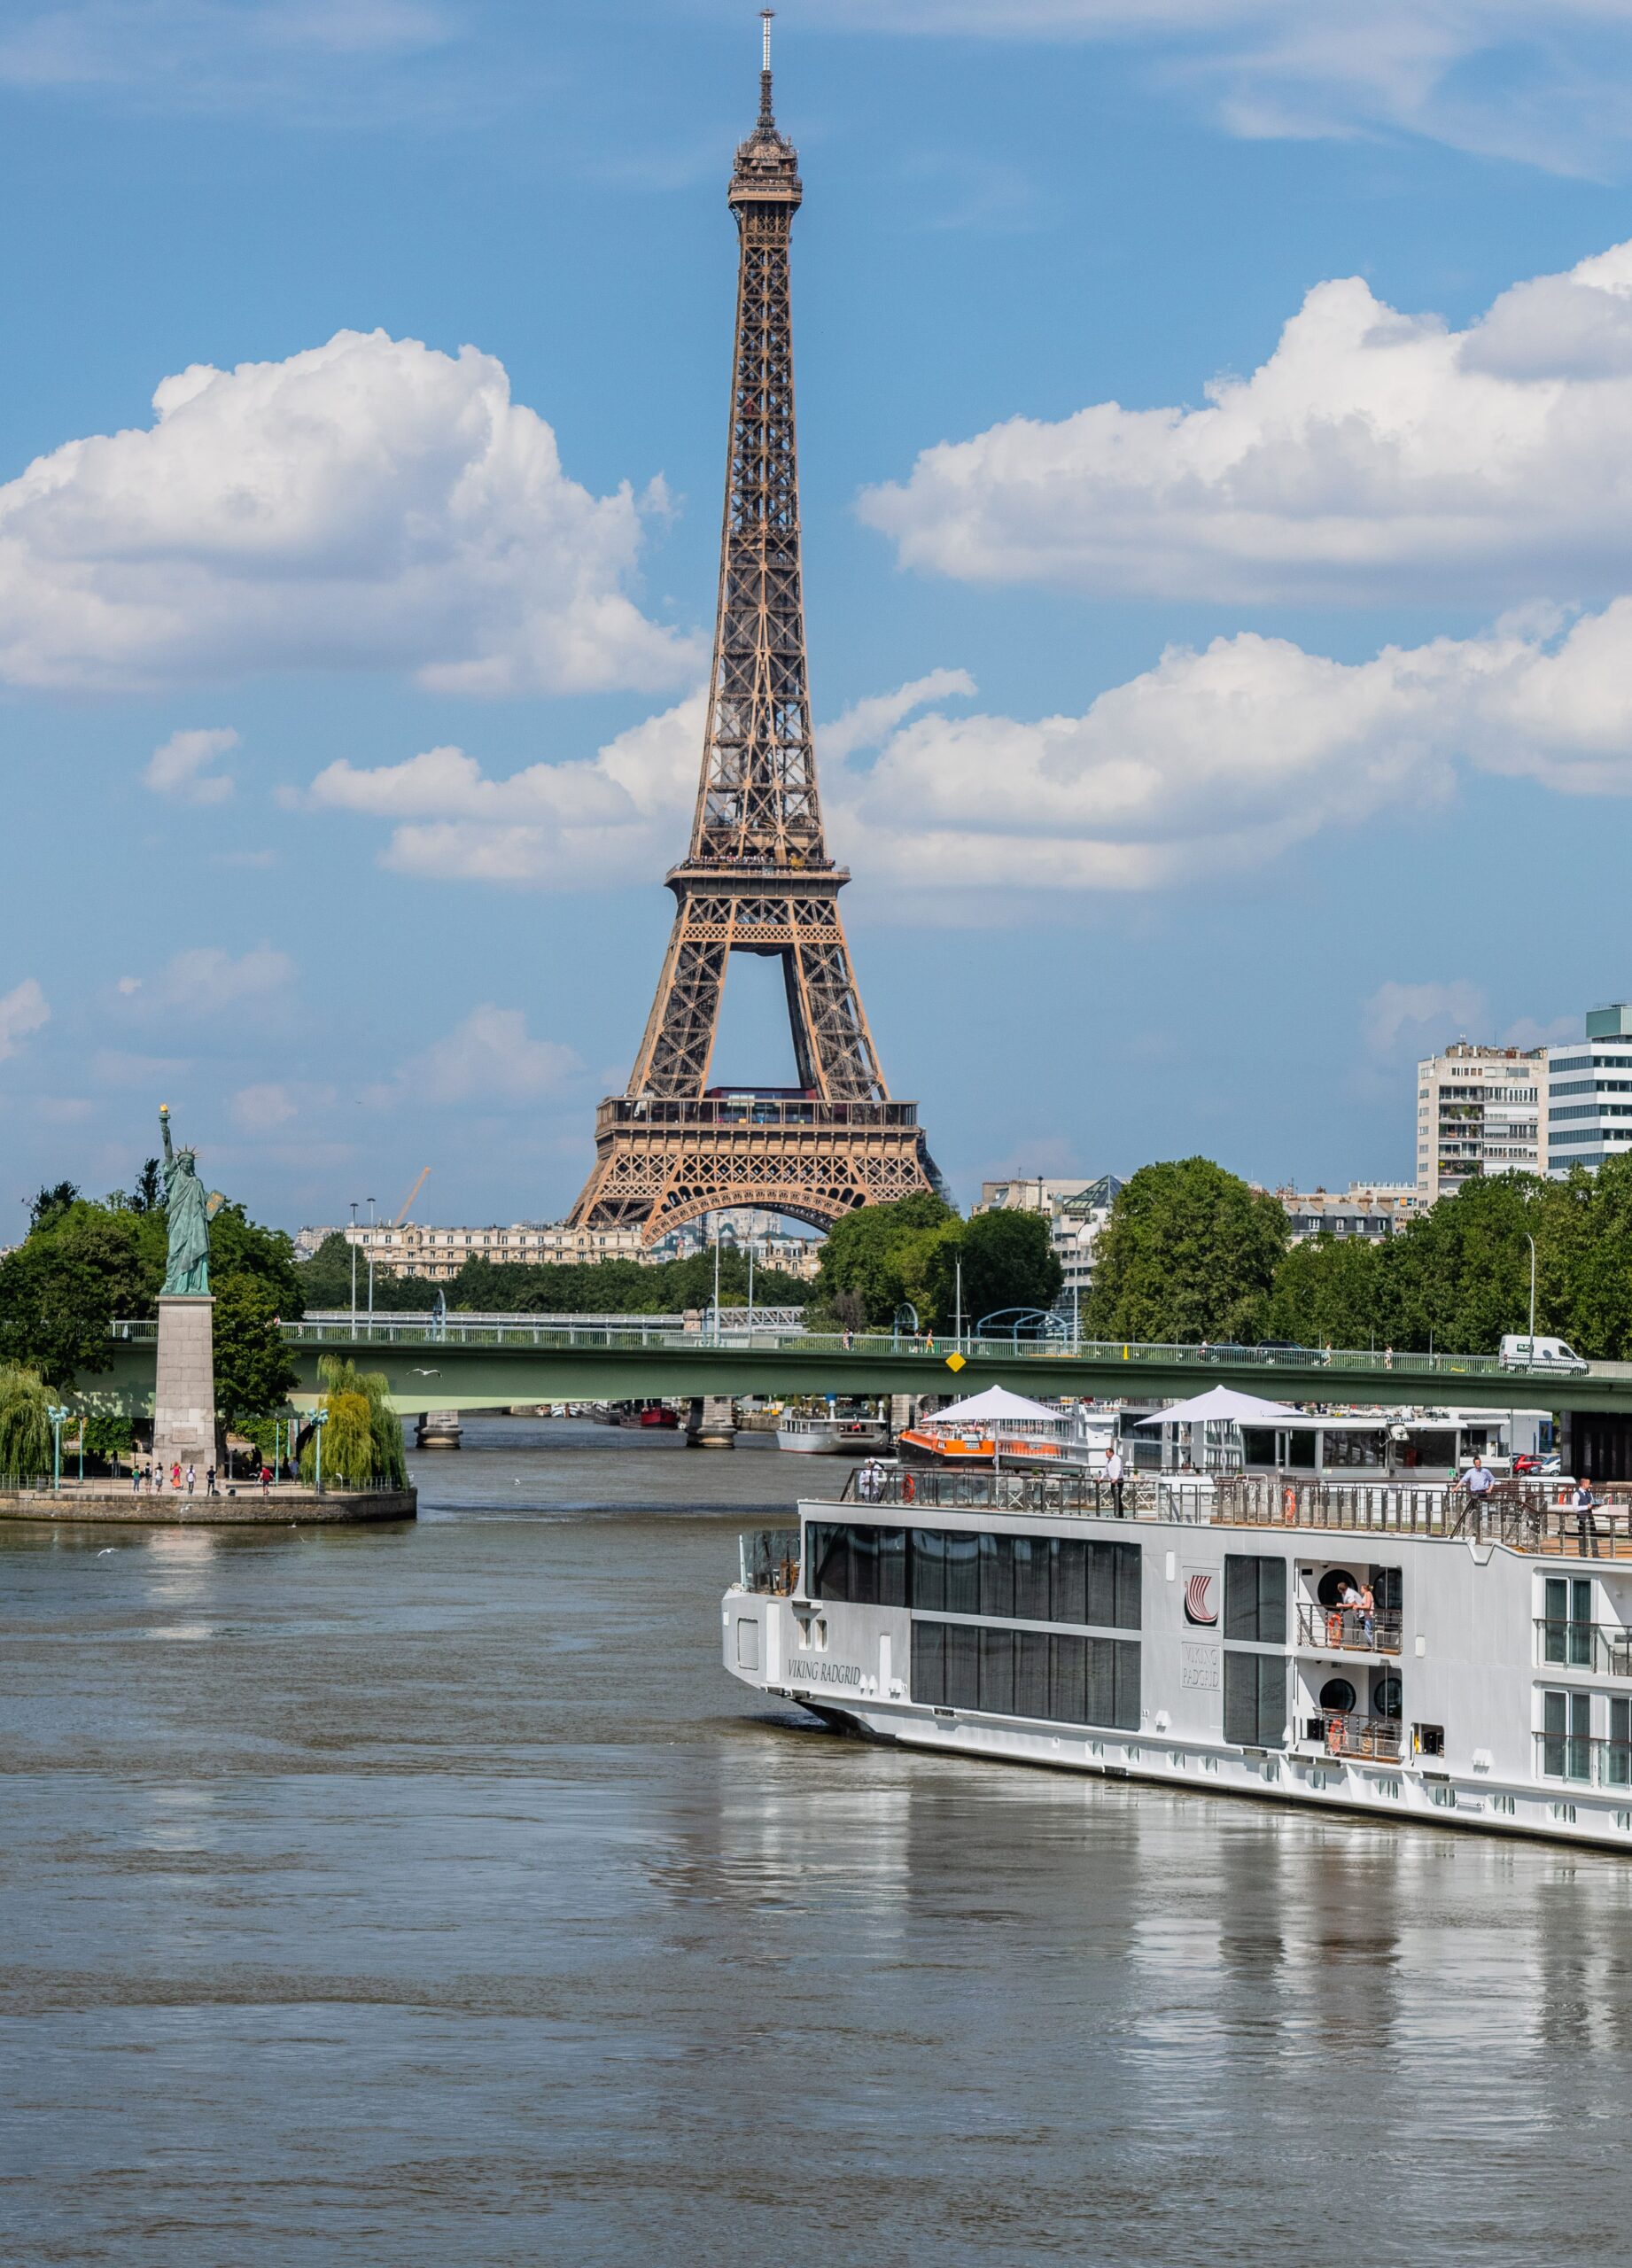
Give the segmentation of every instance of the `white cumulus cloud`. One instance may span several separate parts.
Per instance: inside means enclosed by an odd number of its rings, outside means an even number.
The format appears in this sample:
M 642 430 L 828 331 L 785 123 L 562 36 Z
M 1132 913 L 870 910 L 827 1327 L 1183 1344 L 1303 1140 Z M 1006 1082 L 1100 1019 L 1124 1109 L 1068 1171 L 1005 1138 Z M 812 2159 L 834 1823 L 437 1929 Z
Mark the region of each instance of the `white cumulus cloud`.
M 230 727 L 181 730 L 154 751 L 144 773 L 144 784 L 152 790 L 186 803 L 206 804 L 223 801 L 232 794 L 234 783 L 230 775 L 207 770 L 215 758 L 231 751 L 239 744 L 239 734 Z
M 450 356 L 413 341 L 343 330 L 326 345 L 278 362 L 190 369 L 158 387 L 153 425 L 66 443 L 0 488 L 0 679 L 35 687 L 136 687 L 281 667 L 402 669 L 435 690 L 484 694 L 664 687 L 692 676 L 698 656 L 693 642 L 646 618 L 630 594 L 642 540 L 642 508 L 627 485 L 599 498 L 564 474 L 553 428 L 511 396 L 502 364 L 469 346 Z
M 1568 601 L 1610 594 L 1632 584 L 1632 245 L 1623 245 L 1559 275 L 1515 286 L 1465 331 L 1387 307 L 1360 278 L 1322 283 L 1309 292 L 1267 361 L 1247 377 L 1216 379 L 1202 408 L 1132 409 L 1101 402 L 1053 423 L 1017 417 L 971 439 L 924 450 L 907 480 L 865 493 L 862 517 L 895 540 L 901 563 L 973 581 L 1035 582 L 1098 593 L 1264 602 L 1442 601 L 1452 583 L 1461 602 L 1506 604 L 1540 593 Z
M 0 1061 L 14 1055 L 26 1037 L 41 1028 L 50 1020 L 51 1009 L 37 979 L 25 978 L 0 998 Z
M 523 1011 L 484 1004 L 476 1007 L 452 1030 L 401 1066 L 389 1086 L 376 1091 L 370 1099 L 388 1105 L 405 1100 L 445 1105 L 467 1103 L 496 1109 L 531 1101 L 556 1087 L 580 1068 L 579 1059 L 570 1046 L 529 1036 Z
M 1484 990 L 1468 979 L 1411 983 L 1389 981 L 1379 987 L 1365 1004 L 1362 1021 L 1363 1040 L 1369 1052 L 1377 1057 L 1418 1060 L 1458 1038 L 1481 1039 L 1488 1006 Z
M 250 1134 L 268 1133 L 287 1123 L 298 1115 L 299 1105 L 290 1087 L 278 1082 L 254 1083 L 235 1091 L 229 1106 L 234 1123 L 241 1131 Z
M 180 950 L 152 979 L 121 978 L 116 989 L 145 1017 L 208 1018 L 277 1001 L 286 993 L 297 973 L 290 955 L 265 943 L 236 956 L 219 945 Z M 181 1025 L 177 1036 L 186 1037 L 185 1024 Z

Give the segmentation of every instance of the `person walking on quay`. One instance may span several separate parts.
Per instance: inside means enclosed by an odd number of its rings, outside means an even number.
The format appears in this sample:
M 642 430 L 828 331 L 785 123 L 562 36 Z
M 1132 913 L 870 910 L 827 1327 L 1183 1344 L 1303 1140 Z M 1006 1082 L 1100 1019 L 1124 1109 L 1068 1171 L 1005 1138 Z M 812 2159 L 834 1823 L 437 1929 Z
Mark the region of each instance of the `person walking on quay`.
M 218 1494 L 217 1484 L 217 1467 L 213 1464 L 206 1468 L 206 1496 L 213 1497 Z
M 195 1493 L 196 1479 L 196 1469 L 193 1464 L 190 1462 L 185 1471 L 185 1483 L 187 1494 L 190 1496 Z
M 169 1484 L 173 1491 L 179 1491 L 182 1484 L 182 1471 L 179 1460 L 174 1460 L 171 1464 Z
M 1107 1454 L 1105 1467 L 1105 1477 L 1110 1487 L 1113 1515 L 1119 1518 L 1123 1516 L 1123 1495 L 1125 1468 L 1118 1448 L 1114 1443 Z
M 140 1493 L 142 1472 L 140 1459 L 133 1450 L 131 1459 L 131 1487 L 133 1493 Z
M 272 1476 L 270 1468 L 263 1460 L 260 1465 L 259 1476 L 262 1496 L 268 1495 Z

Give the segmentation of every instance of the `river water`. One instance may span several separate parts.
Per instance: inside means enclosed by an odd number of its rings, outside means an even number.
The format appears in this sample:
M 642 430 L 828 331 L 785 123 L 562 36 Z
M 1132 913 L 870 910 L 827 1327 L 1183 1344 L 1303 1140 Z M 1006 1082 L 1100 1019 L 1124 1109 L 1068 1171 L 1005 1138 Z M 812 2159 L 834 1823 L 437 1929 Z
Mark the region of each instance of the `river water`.
M 462 1452 L 418 1459 L 422 1520 L 380 1533 L 0 1532 L 4 2129 L 0 2133 L 0 2259 L 155 2268 L 303 2268 L 303 2264 L 907 2264 L 1592 2263 L 1624 2260 L 1632 2221 L 1632 1867 L 1609 1859 L 929 1757 L 836 1739 L 719 1669 L 719 1596 L 734 1565 L 734 1532 L 843 1472 L 758 1448 L 689 1454 L 672 1438 L 489 1419 L 469 1425 Z

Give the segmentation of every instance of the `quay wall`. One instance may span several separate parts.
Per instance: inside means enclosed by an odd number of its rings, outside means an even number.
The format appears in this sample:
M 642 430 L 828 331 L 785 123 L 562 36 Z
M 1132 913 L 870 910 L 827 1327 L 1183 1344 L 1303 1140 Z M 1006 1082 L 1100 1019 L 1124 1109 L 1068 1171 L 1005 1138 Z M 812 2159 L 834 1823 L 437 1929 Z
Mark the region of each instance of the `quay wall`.
M 161 1527 L 286 1526 L 291 1525 L 337 1525 L 416 1519 L 418 1499 L 416 1489 L 367 1491 L 276 1490 L 263 1497 L 258 1488 L 245 1487 L 237 1495 L 152 1495 L 111 1486 L 103 1488 L 0 1489 L 0 1520 L 76 1524 L 113 1524 Z

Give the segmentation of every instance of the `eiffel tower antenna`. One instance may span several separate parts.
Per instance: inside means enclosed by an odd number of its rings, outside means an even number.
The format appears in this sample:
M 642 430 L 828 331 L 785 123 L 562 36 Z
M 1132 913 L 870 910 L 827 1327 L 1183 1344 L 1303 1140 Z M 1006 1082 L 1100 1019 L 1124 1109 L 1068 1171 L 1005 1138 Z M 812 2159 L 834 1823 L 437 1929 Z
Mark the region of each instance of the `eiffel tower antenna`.
M 732 1207 L 754 1206 L 827 1227 L 853 1208 L 940 1186 L 913 1105 L 890 1098 L 853 975 L 837 897 L 850 876 L 828 856 L 818 789 L 805 649 L 793 375 L 789 239 L 803 195 L 796 151 L 775 125 L 772 99 L 769 10 L 764 11 L 758 120 L 738 150 L 727 194 L 741 239 L 730 420 L 715 642 L 699 789 L 688 857 L 665 877 L 677 909 L 656 997 L 626 1093 L 603 1101 L 597 1115 L 595 1165 L 571 1216 L 574 1226 L 639 1227 L 649 1243 L 672 1227 Z M 709 1079 L 728 958 L 735 951 L 777 958 L 781 965 L 798 1084 L 797 1090 L 712 1091 Z

